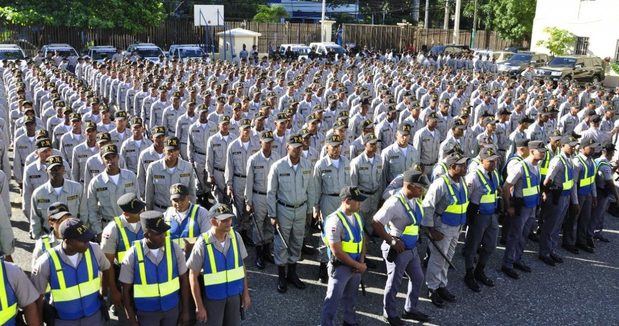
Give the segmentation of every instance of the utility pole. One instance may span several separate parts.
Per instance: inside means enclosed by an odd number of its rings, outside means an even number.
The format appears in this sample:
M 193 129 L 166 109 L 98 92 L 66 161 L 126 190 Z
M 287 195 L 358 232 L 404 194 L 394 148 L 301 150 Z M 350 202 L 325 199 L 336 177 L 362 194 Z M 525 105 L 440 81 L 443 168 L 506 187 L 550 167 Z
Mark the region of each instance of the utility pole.
M 420 0 L 412 0 L 412 11 L 411 16 L 413 24 L 416 26 L 419 21 L 420 4 Z
M 425 3 L 425 10 L 424 25 L 424 29 L 428 29 L 429 27 L 429 0 L 426 0 Z
M 460 17 L 462 0 L 456 0 L 455 17 L 454 22 L 453 43 L 456 44 L 460 44 L 459 40 L 460 24 Z
M 470 47 L 473 48 L 475 43 L 476 32 L 478 16 L 478 0 L 474 0 L 474 8 L 473 27 L 471 36 L 471 40 Z
M 445 0 L 444 17 L 443 28 L 444 30 L 448 30 L 449 28 L 449 19 L 450 11 L 449 4 L 449 0 Z

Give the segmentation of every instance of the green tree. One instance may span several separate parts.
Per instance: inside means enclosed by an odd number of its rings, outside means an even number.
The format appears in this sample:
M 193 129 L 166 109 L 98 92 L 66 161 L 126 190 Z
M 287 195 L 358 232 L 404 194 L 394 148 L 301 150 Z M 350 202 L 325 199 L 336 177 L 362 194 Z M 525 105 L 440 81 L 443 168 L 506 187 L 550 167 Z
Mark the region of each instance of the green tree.
M 287 18 L 288 14 L 284 7 L 280 5 L 274 5 L 270 6 L 264 5 L 258 5 L 258 10 L 256 14 L 253 18 L 254 21 L 264 23 L 268 22 L 275 23 L 280 22 L 281 18 Z
M 547 39 L 538 41 L 536 45 L 546 47 L 551 53 L 556 56 L 561 55 L 565 55 L 570 47 L 574 45 L 576 38 L 571 32 L 555 27 L 546 27 L 543 31 L 550 35 Z
M 516 41 L 530 40 L 536 8 L 536 0 L 495 0 L 493 3 L 493 24 L 494 30 L 498 32 L 503 38 Z

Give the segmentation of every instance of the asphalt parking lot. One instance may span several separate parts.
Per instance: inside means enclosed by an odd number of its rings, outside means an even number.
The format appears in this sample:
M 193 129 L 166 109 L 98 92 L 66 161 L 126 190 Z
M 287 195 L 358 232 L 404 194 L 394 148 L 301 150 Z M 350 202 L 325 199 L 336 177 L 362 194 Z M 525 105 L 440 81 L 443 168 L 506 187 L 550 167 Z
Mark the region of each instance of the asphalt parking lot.
M 498 247 L 489 264 L 487 274 L 494 279 L 496 284 L 494 288 L 483 287 L 481 293 L 474 293 L 463 285 L 464 262 L 458 253 L 454 262 L 457 270 L 451 270 L 449 276 L 449 288 L 459 300 L 441 309 L 434 307 L 423 295 L 418 308 L 431 316 L 433 324 L 448 325 L 619 325 L 619 257 L 616 252 L 619 247 L 619 218 L 607 214 L 605 236 L 610 239 L 611 243 L 598 243 L 595 254 L 582 253 L 575 256 L 562 251 L 566 262 L 556 267 L 547 266 L 537 259 L 537 244 L 529 241 L 525 254 L 526 260 L 533 270 L 531 274 L 522 275 L 518 281 L 506 278 L 499 270 L 504 247 Z M 251 256 L 245 261 L 248 267 L 253 306 L 247 311 L 245 325 L 318 325 L 322 303 L 327 287 L 316 281 L 318 263 L 314 257 L 309 257 L 300 262 L 299 270 L 300 276 L 308 285 L 304 291 L 290 287 L 286 295 L 276 292 L 277 269 L 271 264 L 263 271 L 253 268 L 253 248 L 248 248 Z M 360 325 L 382 325 L 382 295 L 386 278 L 384 264 L 377 256 L 379 243 L 370 244 L 370 259 L 374 259 L 379 267 L 364 274 L 364 282 L 366 286 L 366 296 L 359 295 L 357 302 L 358 321 Z M 13 183 L 11 197 L 13 209 L 12 221 L 16 238 L 16 251 L 12 258 L 26 271 L 30 270 L 33 241 L 29 239 L 27 232 L 28 224 L 20 209 L 21 200 Z M 406 289 L 404 283 L 398 297 L 403 308 Z

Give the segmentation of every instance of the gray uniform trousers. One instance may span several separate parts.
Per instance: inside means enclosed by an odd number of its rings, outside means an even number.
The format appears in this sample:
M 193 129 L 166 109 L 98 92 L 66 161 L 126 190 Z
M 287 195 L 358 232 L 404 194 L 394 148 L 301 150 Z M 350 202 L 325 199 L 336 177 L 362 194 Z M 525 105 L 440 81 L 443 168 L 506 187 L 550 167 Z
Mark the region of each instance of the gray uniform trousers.
M 478 248 L 481 248 L 477 262 L 478 265 L 482 266 L 486 265 L 490 257 L 496 248 L 498 232 L 498 215 L 496 214 L 488 215 L 476 214 L 468 227 L 466 234 L 466 238 L 463 250 L 465 261 L 465 267 L 467 270 L 475 267 L 475 258 L 478 252 Z
M 378 191 L 371 195 L 365 194 L 366 198 L 363 202 L 361 202 L 359 213 L 363 220 L 365 229 L 371 236 L 373 232 L 372 225 L 372 220 L 374 215 L 377 211 L 379 207 L 379 202 L 382 194 Z
M 105 325 L 103 317 L 100 311 L 97 311 L 96 313 L 88 317 L 86 317 L 76 320 L 65 320 L 55 319 L 54 325 L 61 326 L 101 326 Z
M 320 326 L 331 326 L 335 325 L 335 319 L 339 303 L 343 302 L 343 320 L 350 324 L 356 324 L 355 306 L 358 289 L 361 279 L 361 273 L 353 273 L 351 267 L 342 263 L 335 268 L 330 261 L 328 267 L 329 281 L 328 279 L 327 292 L 323 303 Z
M 516 262 L 520 262 L 527 238 L 535 221 L 536 206 L 530 208 L 522 206 L 516 209 L 516 218 L 510 219 L 508 232 L 507 236 L 505 253 L 503 259 L 503 266 L 509 268 L 513 268 L 513 264 Z
M 589 224 L 588 233 L 587 237 L 593 237 L 597 233 L 601 232 L 604 226 L 604 216 L 609 206 L 611 199 L 615 197 L 612 192 L 606 192 L 605 190 L 598 188 L 597 191 L 597 206 L 593 209 L 593 213 Z
M 289 248 L 285 247 L 280 236 L 275 236 L 274 247 L 274 256 L 275 264 L 281 266 L 288 264 L 294 264 L 299 260 L 301 253 L 301 249 L 303 242 L 306 221 L 307 203 L 304 204 L 297 208 L 286 207 L 279 203 L 277 205 L 277 217 L 281 234 Z
M 163 312 L 164 311 L 156 312 L 136 311 L 137 318 L 140 325 L 148 325 L 171 326 L 176 326 L 179 320 L 179 309 L 178 304 L 177 306 L 167 311 Z M 211 318 L 210 314 L 208 317 Z
M 580 205 L 580 210 L 577 215 L 569 214 L 563 225 L 563 243 L 567 245 L 586 244 L 586 234 L 591 217 L 592 207 L 592 195 L 578 195 L 578 201 Z
M 542 207 L 542 211 L 544 216 L 544 222 L 542 225 L 539 243 L 539 252 L 540 256 L 547 256 L 555 252 L 558 246 L 559 234 L 570 204 L 570 194 L 560 195 L 558 199 L 555 199 L 554 194 L 550 193 L 546 201 Z M 553 202 L 556 200 L 556 204 Z
M 224 171 L 221 171 L 214 167 L 213 176 L 215 180 L 215 186 L 214 195 L 217 200 L 218 203 L 228 203 L 229 199 L 227 195 L 227 188 L 225 182 L 224 175 Z
M 201 195 L 211 190 L 211 188 L 207 189 L 206 181 L 207 183 L 205 166 L 206 164 L 206 160 L 205 155 L 194 153 L 194 159 L 193 166 L 195 167 L 197 188 L 196 193 L 197 195 Z
M 205 300 L 205 308 L 207 312 L 207 319 L 206 326 L 236 326 L 241 325 L 240 312 L 241 301 L 239 296 L 232 296 L 222 300 Z
M 404 274 L 408 276 L 407 294 L 405 304 L 405 310 L 409 312 L 416 311 L 416 307 L 418 303 L 419 295 L 424 276 L 422 271 L 420 259 L 416 247 L 411 250 L 407 250 L 397 255 L 395 262 L 388 262 L 387 257 L 390 247 L 384 240 L 381 246 L 382 254 L 386 264 L 387 274 L 387 280 L 385 286 L 383 303 L 384 307 L 383 314 L 391 318 L 399 316 L 396 305 L 396 297 L 403 279 Z
M 241 231 L 250 230 L 252 222 L 249 220 L 249 216 L 250 215 L 246 214 L 245 205 L 246 201 L 244 192 L 246 184 L 246 177 L 233 176 L 232 183 L 233 191 L 234 206 L 232 208 L 236 217 L 234 223 L 235 229 L 240 232 Z
M 255 191 L 252 195 L 252 202 L 253 212 L 255 220 L 255 224 L 253 229 L 252 238 L 253 242 L 258 245 L 264 244 L 268 244 L 273 242 L 274 234 L 274 230 L 269 217 L 268 219 L 268 213 L 267 198 L 266 194 L 260 194 Z M 259 242 L 262 236 L 263 243 Z M 253 219 L 250 223 L 254 223 Z
M 426 272 L 426 285 L 429 290 L 435 290 L 441 287 L 446 287 L 448 282 L 447 276 L 448 272 L 449 264 L 438 251 L 436 247 L 451 261 L 456 249 L 457 243 L 461 228 L 461 226 L 451 226 L 443 224 L 436 229 L 442 233 L 443 233 L 444 237 L 441 241 L 435 241 L 436 246 L 432 245 L 429 245 L 430 255 Z

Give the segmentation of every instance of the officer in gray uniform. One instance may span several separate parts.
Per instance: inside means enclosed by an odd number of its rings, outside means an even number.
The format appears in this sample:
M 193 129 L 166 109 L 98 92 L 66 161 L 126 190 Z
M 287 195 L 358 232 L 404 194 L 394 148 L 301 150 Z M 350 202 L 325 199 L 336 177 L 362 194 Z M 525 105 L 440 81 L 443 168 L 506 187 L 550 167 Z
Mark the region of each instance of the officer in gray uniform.
M 188 136 L 187 155 L 189 162 L 194 165 L 199 182 L 197 192 L 200 196 L 211 189 L 205 189 L 207 180 L 205 177 L 206 155 L 207 141 L 211 135 L 209 122 L 207 118 L 208 116 L 208 105 L 201 105 L 199 108 L 199 115 L 198 120 L 189 126 Z
M 214 189 L 215 198 L 221 203 L 230 201 L 227 197 L 224 177 L 228 145 L 233 141 L 233 135 L 229 134 L 230 116 L 223 116 L 219 121 L 219 131 L 208 139 L 206 150 L 206 171 L 209 182 Z
M 367 240 L 363 231 L 363 222 L 358 213 L 360 204 L 367 198 L 360 193 L 359 188 L 347 186 L 341 189 L 339 195 L 341 202 L 340 208 L 325 218 L 325 241 L 329 248 L 329 278 L 326 295 L 323 304 L 321 316 L 321 325 L 326 326 L 334 325 L 338 307 L 341 303 L 344 311 L 343 320 L 345 325 L 357 325 L 355 313 L 356 298 L 361 277 L 367 268 L 364 262 Z
M 296 270 L 296 263 L 300 257 L 305 229 L 306 220 L 311 219 L 312 209 L 315 205 L 315 183 L 312 177 L 312 168 L 309 162 L 301 157 L 302 136 L 298 135 L 291 135 L 288 139 L 288 155 L 275 162 L 269 172 L 267 191 L 268 215 L 276 230 L 277 235 L 274 244 L 275 262 L 278 266 L 278 291 L 282 293 L 287 291 L 287 282 L 291 282 L 297 288 L 304 289 L 305 285 L 298 277 Z M 288 264 L 288 271 L 285 270 Z
M 74 147 L 72 157 L 71 180 L 79 182 L 83 182 L 83 177 L 87 159 L 98 153 L 99 149 L 96 140 L 97 133 L 96 124 L 91 121 L 87 121 L 85 129 L 86 133 L 84 142 L 81 143 Z
M 14 294 L 15 308 L 19 307 L 23 313 L 27 325 L 42 325 L 41 317 L 39 313 L 37 302 L 39 298 L 39 293 L 33 285 L 27 275 L 16 265 L 3 259 L 0 259 L 0 271 L 3 277 L 0 281 L 4 283 L 2 286 L 6 292 L 10 288 Z M 15 310 L 15 314 L 18 312 Z
M 47 138 L 42 138 L 37 140 L 36 145 L 37 146 L 36 153 L 38 159 L 26 166 L 23 176 L 22 199 L 22 211 L 25 216 L 30 216 L 31 200 L 32 194 L 36 189 L 47 181 L 48 177 L 45 164 L 48 157 L 52 155 L 51 140 Z
M 280 158 L 271 149 L 271 145 L 273 141 L 273 132 L 269 130 L 265 130 L 260 135 L 261 148 L 258 152 L 250 156 L 247 163 L 247 175 L 245 191 L 246 208 L 247 214 L 253 214 L 252 222 L 254 225 L 252 233 L 256 251 L 256 256 L 255 265 L 260 269 L 265 269 L 265 261 L 274 263 L 271 253 L 271 245 L 273 241 L 273 227 L 268 216 L 267 194 L 268 174 L 272 165 Z
M 604 217 L 610 202 L 613 198 L 619 203 L 619 193 L 617 189 L 614 185 L 613 175 L 616 170 L 616 166 L 611 161 L 615 152 L 615 145 L 611 143 L 605 143 L 602 147 L 602 153 L 601 157 L 595 160 L 598 172 L 595 181 L 597 189 L 598 201 L 597 205 L 594 209 L 592 216 L 592 219 L 589 225 L 588 236 L 603 242 L 609 242 L 609 240 L 602 235 L 604 223 Z
M 140 222 L 139 214 L 143 212 L 146 205 L 138 199 L 136 193 L 126 193 L 118 198 L 116 202 L 122 211 L 122 214 L 115 216 L 113 220 L 109 222 L 102 231 L 101 242 L 100 246 L 103 252 L 111 263 L 116 265 L 119 268 L 125 256 L 130 250 L 133 243 L 132 239 L 139 240 L 143 239 L 143 231 Z
M 160 159 L 164 158 L 165 132 L 165 127 L 161 126 L 156 126 L 151 129 L 152 145 L 145 149 L 139 154 L 138 163 L 138 173 L 137 173 L 139 189 L 141 198 L 144 198 L 144 194 L 146 186 L 146 173 L 150 164 Z
M 377 155 L 377 137 L 371 133 L 362 136 L 365 148 L 363 152 L 352 160 L 350 164 L 351 168 L 351 185 L 358 188 L 359 190 L 366 198 L 361 204 L 359 212 L 364 221 L 365 232 L 372 236 L 373 230 L 371 221 L 378 207 L 378 206 L 384 186 L 383 181 L 383 161 L 381 156 Z
M 388 184 L 395 178 L 413 165 L 413 162 L 418 162 L 418 156 L 415 152 L 415 149 L 408 142 L 410 135 L 410 125 L 406 124 L 400 124 L 396 137 L 396 142 L 385 148 L 381 153 L 384 166 L 383 172 L 384 184 Z
M 109 132 L 111 137 L 112 143 L 116 145 L 119 149 L 123 142 L 130 137 L 132 133 L 127 127 L 127 121 L 128 117 L 126 111 L 115 111 L 114 114 L 114 123 L 116 127 Z
M 123 195 L 127 193 L 137 193 L 137 177 L 133 172 L 119 167 L 119 158 L 117 145 L 107 144 L 101 149 L 101 153 L 105 166 L 105 170 L 93 178 L 88 186 L 86 200 L 87 200 L 88 216 L 87 220 L 92 231 L 100 235 L 103 229 L 103 225 L 111 221 L 117 216 L 121 215 L 123 211 L 116 202 Z
M 195 175 L 191 164 L 180 157 L 179 139 L 175 137 L 170 137 L 165 140 L 164 153 L 164 157 L 150 164 L 147 168 L 145 190 L 145 201 L 149 210 L 153 209 L 163 212 L 171 205 L 169 188 L 174 184 L 180 183 L 189 188 L 189 198 L 191 202 L 195 202 L 196 198 L 195 189 Z
M 467 158 L 457 153 L 452 153 L 445 158 L 445 163 L 448 167 L 447 174 L 433 181 L 423 201 L 424 212 L 421 225 L 428 229 L 428 238 L 435 243 L 429 245 L 430 256 L 426 273 L 426 284 L 429 290 L 431 302 L 438 307 L 443 307 L 446 301 L 455 303 L 456 297 L 447 290 L 449 264 L 442 255 L 451 260 L 455 252 L 459 235 L 462 225 L 466 223 L 466 207 L 468 203 L 468 191 L 463 176 L 465 175 Z M 439 253 L 439 249 L 443 254 Z
M 124 157 L 127 169 L 138 175 L 139 157 L 142 152 L 153 144 L 153 142 L 147 138 L 144 137 L 144 128 L 142 119 L 138 117 L 133 117 L 130 121 L 131 135 L 126 139 L 122 143 L 119 147 L 121 156 Z
M 416 132 L 413 138 L 413 147 L 415 150 L 416 155 L 415 162 L 420 162 L 423 168 L 423 172 L 426 176 L 430 175 L 434 166 L 437 162 L 439 157 L 438 156 L 441 140 L 440 132 L 437 128 L 438 121 L 437 114 L 433 112 L 428 115 L 425 127 Z
M 494 282 L 486 276 L 484 269 L 490 257 L 496 248 L 498 232 L 498 213 L 501 209 L 498 205 L 501 192 L 500 178 L 496 168 L 501 156 L 491 147 L 483 147 L 480 152 L 481 163 L 476 170 L 470 172 L 466 177 L 466 183 L 470 193 L 470 202 L 467 208 L 468 227 L 463 252 L 465 259 L 466 274 L 464 279 L 465 283 L 473 292 L 481 292 L 478 282 L 490 287 L 494 287 Z
M 68 162 L 72 162 L 72 158 L 73 150 L 77 145 L 84 141 L 84 137 L 81 126 L 82 123 L 81 118 L 82 120 L 81 114 L 77 113 L 72 113 L 70 116 L 72 127 L 71 131 L 64 134 L 60 139 L 60 150 L 62 154 L 64 160 Z
M 315 190 L 317 201 L 314 210 L 314 219 L 321 221 L 336 210 L 341 203 L 339 197 L 339 191 L 344 187 L 350 185 L 350 164 L 347 158 L 341 155 L 341 145 L 343 140 L 339 135 L 332 134 L 327 140 L 327 155 L 319 160 L 316 164 L 313 171 L 313 176 L 315 184 Z M 322 283 L 327 283 L 328 279 L 327 272 L 327 259 L 324 245 L 320 247 L 320 255 L 319 278 Z M 312 222 L 308 220 L 307 223 Z
M 350 152 L 349 156 L 351 160 L 355 158 L 364 151 L 365 147 L 363 140 L 363 136 L 367 134 L 374 134 L 374 124 L 372 120 L 364 120 L 361 125 L 362 130 L 362 134 L 352 141 L 349 147 L 349 152 Z M 380 150 L 377 149 L 377 154 L 381 155 L 380 154 Z
M 248 237 L 251 221 L 249 221 L 248 216 L 245 212 L 245 191 L 247 175 L 246 174 L 248 158 L 256 152 L 257 152 L 260 146 L 256 139 L 251 139 L 251 120 L 247 119 L 243 119 L 239 127 L 240 134 L 238 138 L 231 142 L 227 149 L 224 178 L 226 185 L 228 198 L 232 198 L 234 205 L 234 210 L 236 217 L 234 224 L 235 229 L 243 236 L 245 242 Z
M 24 124 L 26 128 L 26 132 L 14 140 L 13 147 L 14 152 L 13 169 L 13 175 L 19 186 L 21 187 L 23 183 L 22 179 L 25 166 L 26 157 L 36 149 L 36 126 L 34 117 L 26 116 L 24 120 Z
M 576 139 L 570 136 L 564 136 L 561 141 L 562 145 L 560 154 L 556 155 L 550 160 L 548 170 L 542 188 L 546 194 L 546 198 L 542 206 L 542 214 L 544 217 L 544 222 L 541 227 L 539 246 L 539 258 L 550 266 L 556 263 L 561 263 L 563 260 L 556 252 L 558 245 L 560 230 L 569 207 L 577 202 L 577 196 L 574 176 L 573 165 L 571 158 L 578 143 Z
M 85 186 L 86 184 L 86 190 L 92 179 L 97 175 L 105 170 L 105 165 L 102 158 L 101 154 L 101 150 L 104 146 L 108 144 L 112 144 L 111 137 L 108 132 L 102 132 L 97 134 L 97 145 L 99 152 L 92 156 L 87 159 L 84 169 L 83 180 Z M 123 158 L 119 156 L 119 165 L 122 169 L 125 167 Z
M 65 168 L 63 164 L 63 160 L 61 156 L 49 156 L 46 161 L 46 167 L 48 175 L 48 181 L 39 187 L 33 192 L 31 201 L 30 222 L 30 229 L 31 235 L 34 239 L 38 239 L 42 234 L 50 231 L 46 229 L 45 222 L 48 207 L 55 202 L 61 202 L 66 203 L 70 213 L 74 216 L 83 220 L 87 219 L 86 199 L 82 196 L 84 195 L 83 186 L 79 183 L 65 179 Z
M 405 325 L 397 311 L 397 305 L 396 296 L 399 290 L 404 274 L 408 277 L 408 288 L 406 297 L 405 308 L 402 318 L 407 319 L 412 319 L 422 322 L 429 322 L 429 317 L 417 309 L 420 291 L 424 276 L 422 271 L 420 259 L 417 250 L 417 244 L 419 237 L 420 224 L 424 216 L 424 211 L 421 201 L 422 194 L 429 185 L 427 177 L 419 171 L 410 169 L 403 173 L 403 187 L 393 195 L 389 197 L 381 208 L 373 217 L 373 227 L 375 231 L 383 241 L 381 247 L 382 255 L 385 260 L 387 271 L 387 278 L 385 286 L 383 316 L 390 325 Z
M 180 184 L 173 184 L 170 188 L 170 200 L 172 204 L 164 213 L 164 220 L 172 227 L 168 235 L 173 240 L 178 244 L 188 257 L 199 235 L 209 230 L 211 226 L 210 222 L 207 216 L 207 210 L 203 207 L 197 204 L 193 203 L 189 200 L 189 189 L 186 185 Z

